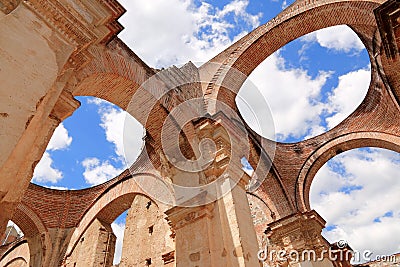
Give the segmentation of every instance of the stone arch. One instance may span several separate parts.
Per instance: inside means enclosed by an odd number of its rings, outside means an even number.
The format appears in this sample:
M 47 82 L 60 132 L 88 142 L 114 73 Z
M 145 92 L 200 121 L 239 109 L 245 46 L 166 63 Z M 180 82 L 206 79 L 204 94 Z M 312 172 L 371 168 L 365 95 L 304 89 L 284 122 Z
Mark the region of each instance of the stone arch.
M 0 5 L 0 9 L 5 15 L 9 14 L 18 7 L 21 2 L 21 0 L 9 0 L 7 1 L 2 1 Z
M 326 143 L 310 155 L 302 167 L 298 177 L 297 177 L 295 193 L 297 208 L 302 212 L 310 210 L 309 195 L 311 184 L 317 172 L 328 160 L 341 153 L 352 149 L 364 147 L 373 147 L 384 148 L 390 150 L 395 151 L 400 153 L 400 137 L 390 134 L 378 132 L 354 132 L 356 133 L 351 133 L 340 136 Z
M 109 188 L 100 196 L 97 199 L 89 209 L 85 213 L 82 217 L 79 224 L 73 232 L 66 251 L 65 258 L 71 255 L 75 246 L 91 223 L 97 218 L 106 223 L 110 224 L 122 213 L 126 210 L 129 209 L 136 195 L 142 195 L 152 200 L 160 210 L 165 210 L 164 204 L 159 202 L 145 192 L 138 184 L 135 179 L 152 179 L 157 178 L 155 175 L 147 173 L 140 173 L 133 176 L 129 176 L 125 179 L 121 180 L 114 184 Z
M 118 106 L 129 113 L 139 122 L 143 125 L 153 138 L 157 140 L 159 136 L 159 130 L 168 113 L 166 109 L 154 95 L 155 94 L 166 92 L 166 86 L 159 78 L 152 78 L 150 84 L 143 90 L 138 90 L 151 77 L 155 75 L 156 71 L 149 67 L 118 38 L 114 38 L 107 46 L 93 46 L 90 51 L 92 58 L 90 62 L 83 66 L 69 81 L 69 88 L 73 96 L 91 96 L 100 98 L 108 101 Z M 135 100 L 141 102 L 134 105 L 134 107 L 129 105 L 135 94 Z M 158 119 L 152 118 L 151 122 L 147 122 L 150 113 Z
M 12 219 L 18 226 L 22 231 L 29 247 L 29 251 L 30 255 L 29 261 L 32 266 L 37 266 L 46 265 L 50 259 L 52 252 L 52 246 L 50 237 L 46 227 L 38 215 L 34 211 L 24 204 L 20 203 L 17 208 Z
M 338 25 L 348 25 L 358 34 L 365 43 L 368 39 L 372 39 L 372 35 L 376 28 L 376 24 L 373 11 L 382 1 L 345 1 L 325 0 L 323 1 L 299 1 L 290 6 L 279 15 L 268 23 L 257 28 L 222 53 L 221 53 L 200 68 L 205 72 L 210 72 L 215 73 L 207 87 L 205 94 L 208 112 L 212 115 L 216 110 L 216 101 L 208 101 L 208 99 L 217 99 L 231 106 L 235 106 L 235 98 L 237 94 L 244 82 L 254 69 L 273 53 L 286 44 L 304 35 L 323 28 Z M 229 92 L 223 88 L 229 88 Z
M 90 62 L 82 67 L 71 80 L 72 90 L 73 95 L 94 96 L 107 100 L 124 109 L 125 109 L 135 91 L 149 78 L 155 74 L 155 71 L 148 66 L 138 57 L 118 38 L 114 38 L 107 46 L 93 46 L 90 50 L 91 58 Z M 122 94 L 121 97 L 117 95 Z
M 22 257 L 17 257 L 19 258 L 16 258 L 12 260 L 3 266 L 6 267 L 16 267 L 29 266 L 26 264 L 28 264 L 26 260 Z
M 29 265 L 29 252 L 30 250 L 28 244 L 26 240 L 21 240 L 9 248 L 6 252 L 0 259 L 0 266 L 9 267 L 28 267 Z

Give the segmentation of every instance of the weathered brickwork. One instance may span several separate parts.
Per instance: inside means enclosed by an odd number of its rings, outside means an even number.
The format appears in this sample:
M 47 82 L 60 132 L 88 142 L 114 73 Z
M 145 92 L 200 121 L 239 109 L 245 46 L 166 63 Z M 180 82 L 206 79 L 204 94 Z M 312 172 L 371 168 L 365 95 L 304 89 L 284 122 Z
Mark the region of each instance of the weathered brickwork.
M 324 249 L 330 246 L 320 235 L 325 223 L 310 207 L 309 198 L 310 186 L 317 171 L 332 157 L 347 150 L 363 147 L 378 147 L 400 152 L 400 114 L 399 5 L 397 1 L 369 0 L 298 0 L 271 21 L 257 28 L 199 68 L 190 62 L 180 68 L 173 66 L 163 71 L 149 67 L 115 35 L 122 29 L 117 20 L 126 10 L 115 0 L 28 0 L 0 0 L 0 73 L 2 83 L 0 105 L 0 230 L 4 230 L 8 220 L 13 220 L 25 234 L 24 239 L 0 247 L 0 266 L 112 266 L 115 238 L 110 225 L 121 213 L 128 210 L 121 266 L 261 266 L 257 258 L 258 249 L 266 246 L 279 249 Z M 270 55 L 289 42 L 315 30 L 341 24 L 347 24 L 358 34 L 370 56 L 372 77 L 367 95 L 359 107 L 339 125 L 321 135 L 293 144 L 277 143 L 259 136 L 246 125 L 240 125 L 235 100 L 237 94 L 249 74 Z M 130 168 L 106 183 L 83 190 L 53 190 L 29 183 L 35 166 L 42 155 L 57 125 L 72 114 L 81 105 L 73 96 L 94 96 L 114 103 L 134 116 L 146 129 L 145 144 L 140 156 Z M 172 158 L 168 153 L 177 144 L 169 143 L 163 148 L 162 128 L 178 133 L 176 140 L 184 158 Z M 275 258 L 269 264 L 279 263 L 283 266 L 341 266 L 336 262 L 282 262 Z M 246 158 L 255 171 L 252 178 L 242 171 L 241 158 Z M 186 196 L 179 186 L 202 188 L 195 196 Z M 175 164 L 185 164 L 195 169 L 201 165 L 201 171 L 186 171 Z M 215 146 L 200 142 L 206 139 L 211 140 Z
M 175 251 L 175 247 L 172 233 L 165 218 L 165 214 L 159 208 L 155 202 L 148 198 L 142 195 L 136 195 L 129 210 L 127 217 L 124 238 L 124 246 L 122 252 L 122 258 L 119 266 L 145 266 L 147 262 L 151 262 L 151 265 L 156 266 L 172 266 L 174 265 L 173 261 L 165 262 L 162 256 Z M 146 249 L 139 249 L 142 247 L 146 247 Z
M 108 267 L 112 266 L 116 238 L 112 231 L 110 224 L 101 221 L 96 218 L 91 224 L 85 233 L 80 239 L 73 252 L 70 256 L 66 258 L 65 262 L 65 266 L 71 266 L 75 267 L 82 266 L 82 267 L 86 266 L 90 267 L 101 266 Z

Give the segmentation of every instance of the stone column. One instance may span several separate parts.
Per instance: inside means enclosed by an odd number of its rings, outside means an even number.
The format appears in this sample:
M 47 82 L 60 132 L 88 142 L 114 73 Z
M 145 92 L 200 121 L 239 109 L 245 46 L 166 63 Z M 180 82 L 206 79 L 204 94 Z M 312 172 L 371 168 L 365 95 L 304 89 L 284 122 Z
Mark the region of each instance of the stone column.
M 1 166 L 0 171 L 1 178 L 0 181 L 0 230 L 11 219 L 14 210 L 19 202 L 33 175 L 33 170 L 43 154 L 50 139 L 54 131 L 61 121 L 72 114 L 80 105 L 79 101 L 75 100 L 71 94 L 65 91 L 61 93 L 64 84 L 58 84 L 53 91 L 54 95 L 49 94 L 41 101 L 51 103 L 41 103 L 39 110 L 35 116 L 31 118 L 24 133 L 15 147 L 12 153 L 5 163 Z M 50 111 L 45 110 L 51 107 Z
M 214 236 L 213 225 L 213 218 L 215 205 L 213 202 L 212 204 L 190 208 L 180 207 L 175 207 L 167 211 L 166 213 L 171 224 L 175 236 L 176 256 L 176 266 L 179 267 L 184 266 L 188 267 L 203 266 L 223 266 L 221 265 L 214 265 L 213 256 L 214 253 L 218 253 L 218 249 L 215 248 L 215 243 L 218 243 L 218 237 Z M 223 252 L 219 250 L 221 259 L 223 256 Z
M 194 196 L 186 202 L 181 203 L 180 207 L 174 207 L 166 212 L 176 236 L 176 253 L 177 267 L 222 266 L 247 266 L 251 267 L 260 266 L 257 256 L 259 248 L 246 193 L 245 187 L 249 182 L 250 177 L 244 172 L 240 161 L 243 153 L 242 142 L 248 140 L 241 137 L 237 132 L 229 129 L 240 130 L 223 114 L 217 114 L 215 118 L 202 120 L 196 125 L 198 132 L 199 140 L 206 139 L 214 141 L 216 151 L 204 170 L 197 172 L 197 181 L 192 180 L 196 177 L 183 174 L 179 176 L 181 180 L 185 180 L 183 176 L 200 186 L 198 195 Z M 204 149 L 203 154 L 213 154 Z M 175 182 L 176 174 L 171 178 Z
M 175 234 L 176 246 L 176 257 L 177 267 L 222 266 L 261 266 L 256 256 L 259 249 L 253 223 L 251 217 L 250 210 L 244 186 L 249 180 L 243 178 L 236 186 L 231 179 L 227 178 L 222 182 L 217 184 L 221 187 L 234 187 L 221 198 L 209 204 L 195 207 L 175 207 L 165 212 Z
M 224 187 L 229 186 L 233 189 L 227 193 L 220 199 L 217 202 L 219 208 L 220 222 L 216 222 L 221 226 L 224 237 L 224 248 L 226 248 L 228 261 L 226 266 L 260 266 L 257 256 L 259 248 L 255 230 L 247 197 L 245 187 L 248 183 L 250 177 L 244 174 L 238 184 L 234 185 L 234 182 L 230 179 L 225 180 L 222 185 Z
M 330 247 L 328 242 L 322 237 L 321 232 L 325 225 L 325 221 L 313 210 L 307 212 L 295 214 L 281 219 L 270 224 L 265 233 L 269 244 L 264 249 L 264 253 L 258 255 L 265 259 L 265 266 L 292 266 L 298 267 L 302 266 L 313 267 L 332 267 L 333 265 L 330 259 Z

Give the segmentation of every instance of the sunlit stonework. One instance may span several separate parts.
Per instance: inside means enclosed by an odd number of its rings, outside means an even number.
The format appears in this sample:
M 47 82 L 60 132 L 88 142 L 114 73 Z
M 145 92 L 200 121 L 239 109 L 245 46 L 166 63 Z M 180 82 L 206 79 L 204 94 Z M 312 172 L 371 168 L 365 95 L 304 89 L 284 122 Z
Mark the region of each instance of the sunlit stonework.
M 0 232 L 5 233 L 0 247 L 0 266 L 112 266 L 116 239 L 110 224 L 124 211 L 128 210 L 120 266 L 177 266 L 181 267 L 230 266 L 351 266 L 347 259 L 335 259 L 322 251 L 333 251 L 335 255 L 351 253 L 351 246 L 340 242 L 329 244 L 320 234 L 326 223 L 309 205 L 310 186 L 317 171 L 330 159 L 341 152 L 360 147 L 377 147 L 400 151 L 399 75 L 400 6 L 397 1 L 366 0 L 352 1 L 320 0 L 297 0 L 269 23 L 257 28 L 208 62 L 198 67 L 190 62 L 180 68 L 173 66 L 163 71 L 149 67 L 116 36 L 123 29 L 117 20 L 126 10 L 115 0 L 0 0 L 0 136 Z M 370 56 L 372 76 L 369 90 L 364 100 L 355 112 L 333 129 L 316 137 L 293 144 L 278 143 L 259 136 L 242 121 L 235 103 L 235 97 L 248 76 L 263 60 L 289 42 L 308 33 L 327 27 L 342 24 L 350 26 L 362 40 Z M 144 148 L 137 160 L 118 176 L 103 184 L 84 190 L 53 190 L 30 183 L 34 169 L 43 154 L 56 127 L 81 105 L 75 96 L 94 96 L 108 101 L 127 111 L 145 127 Z M 294 257 L 290 252 L 301 254 L 312 251 L 321 257 L 312 258 Z M 243 170 L 242 159 L 247 159 L 254 170 L 251 176 Z M 21 237 L 6 223 L 11 219 L 25 234 Z M 372 266 L 386 266 L 394 263 L 371 262 Z

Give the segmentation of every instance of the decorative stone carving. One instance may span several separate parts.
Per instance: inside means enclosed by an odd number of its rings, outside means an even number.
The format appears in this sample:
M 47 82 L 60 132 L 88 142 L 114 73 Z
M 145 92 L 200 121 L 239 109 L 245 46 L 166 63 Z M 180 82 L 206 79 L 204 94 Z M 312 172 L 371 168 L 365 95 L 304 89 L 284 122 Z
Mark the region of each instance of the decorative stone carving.
M 329 243 L 321 236 L 322 229 L 324 228 L 325 222 L 314 210 L 303 213 L 300 213 L 281 219 L 269 224 L 269 231 L 267 231 L 266 236 L 268 239 L 268 247 L 264 251 L 268 254 L 266 260 L 272 265 L 288 263 L 292 264 L 298 262 L 309 259 L 303 259 L 303 254 L 308 257 L 312 257 L 311 260 L 316 260 L 326 258 L 328 255 Z M 308 256 L 310 252 L 312 255 Z
M 200 219 L 205 217 L 212 218 L 212 211 L 214 208 L 214 203 L 206 205 L 191 208 L 181 207 L 176 206 L 166 211 L 167 216 L 167 220 L 169 221 L 171 226 L 173 230 L 179 229 Z
M 60 121 L 60 122 L 71 115 L 80 105 L 80 102 L 74 98 L 72 94 L 67 91 L 63 90 L 61 94 L 54 107 L 50 115 L 53 118 Z
M 116 20 L 126 11 L 117 1 L 111 0 L 103 0 L 99 1 L 91 0 L 84 1 L 78 0 L 69 0 L 65 2 L 54 0 L 31 0 L 22 2 L 38 15 L 70 43 L 77 47 L 68 62 L 71 67 L 80 69 L 93 58 L 87 49 L 91 45 L 97 43 L 106 43 L 119 33 L 123 28 Z
M 383 45 L 387 57 L 393 59 L 398 58 L 399 54 L 400 36 L 399 32 L 400 26 L 400 2 L 395 0 L 389 0 L 374 10 L 375 15 Z

